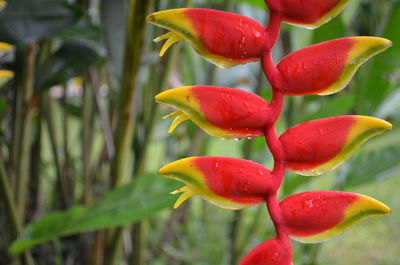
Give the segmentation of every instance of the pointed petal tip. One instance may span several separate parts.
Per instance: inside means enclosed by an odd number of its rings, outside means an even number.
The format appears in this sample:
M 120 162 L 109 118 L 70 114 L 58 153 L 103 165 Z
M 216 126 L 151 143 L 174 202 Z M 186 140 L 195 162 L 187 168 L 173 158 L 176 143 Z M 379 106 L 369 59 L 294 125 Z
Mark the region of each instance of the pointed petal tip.
M 380 128 L 382 132 L 384 131 L 391 130 L 393 127 L 393 125 L 387 121 L 378 118 L 367 116 L 356 115 L 355 117 L 356 117 L 365 124 L 365 126 L 376 128 Z
M 155 17 L 154 14 L 151 14 L 146 17 L 146 21 L 151 23 L 155 21 Z
M 176 128 L 179 124 L 187 120 L 188 120 L 188 118 L 185 114 L 181 112 L 179 116 L 176 116 L 176 117 L 172 123 L 171 124 L 169 130 L 168 128 L 168 133 L 170 133 L 171 134 Z
M 185 165 L 189 164 L 191 160 L 197 158 L 195 157 L 188 157 L 170 163 L 164 166 L 159 169 L 158 174 L 162 176 L 167 178 L 171 178 L 170 175 L 173 172 L 178 172 L 182 170 L 185 166 Z
M 178 199 L 175 203 L 173 207 L 175 209 L 176 209 L 183 203 L 194 195 L 196 194 L 192 191 L 188 189 L 187 188 L 184 192 Z
M 158 170 L 158 175 L 165 177 L 169 177 L 167 175 L 168 170 L 169 172 L 168 168 L 169 164 L 164 166 Z
M 359 194 L 361 200 L 365 202 L 366 206 L 365 204 L 364 207 L 369 209 L 373 211 L 373 214 L 370 215 L 386 215 L 391 213 L 392 211 L 390 207 L 383 203 L 371 197 L 364 195 Z

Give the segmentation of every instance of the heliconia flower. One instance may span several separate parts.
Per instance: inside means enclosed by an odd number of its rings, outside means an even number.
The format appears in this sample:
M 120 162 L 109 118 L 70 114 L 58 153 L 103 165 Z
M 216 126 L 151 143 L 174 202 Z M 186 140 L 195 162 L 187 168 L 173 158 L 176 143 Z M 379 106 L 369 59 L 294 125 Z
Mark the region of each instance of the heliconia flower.
M 166 39 L 168 39 L 161 50 L 160 55 L 161 57 L 169 47 L 180 40 L 187 40 L 196 52 L 212 63 L 222 68 L 226 68 L 245 63 L 256 61 L 261 57 L 265 47 L 266 34 L 264 26 L 253 20 L 247 17 L 232 13 L 208 9 L 188 8 L 181 8 L 162 11 L 151 14 L 147 17 L 147 21 L 171 31 L 155 39 L 156 42 Z
M 381 133 L 392 128 L 391 124 L 383 120 L 371 117 L 354 115 L 354 116 L 349 115 L 347 116 L 341 116 L 322 119 L 305 122 L 291 128 L 281 135 L 280 138 L 284 151 L 286 167 L 291 170 L 303 175 L 320 175 L 335 168 L 341 164 L 365 141 L 373 136 Z
M 0 87 L 2 86 L 12 78 L 13 78 L 14 74 L 12 71 L 6 70 L 0 70 Z
M 284 81 L 284 85 L 282 91 L 285 95 L 301 95 L 312 94 L 327 95 L 335 93 L 343 89 L 350 81 L 359 67 L 371 57 L 385 50 L 391 46 L 391 41 L 383 38 L 373 37 L 349 37 L 328 41 L 307 47 L 294 52 L 285 57 L 277 66 L 281 74 Z
M 186 86 L 165 91 L 159 94 L 155 97 L 156 101 L 174 107 L 177 111 L 164 118 L 176 117 L 169 130 L 170 133 L 183 121 L 190 119 L 202 129 L 212 136 L 226 139 L 247 137 L 248 138 L 256 137 L 264 135 L 265 127 L 271 119 L 268 102 L 261 97 L 251 93 L 237 89 L 223 87 L 207 86 Z
M 7 53 L 13 50 L 13 46 L 7 43 L 1 42 L 0 43 L 0 57 L 4 56 Z
M 270 9 L 281 14 L 283 21 L 287 23 L 299 26 L 303 26 L 309 28 L 315 28 L 327 22 L 334 17 L 340 13 L 345 7 L 350 0 L 306 0 L 308 1 L 300 0 L 265 0 Z
M 292 238 L 300 242 L 311 243 L 320 242 L 328 239 L 342 232 L 353 224 L 367 217 L 374 216 L 384 215 L 391 212 L 390 208 L 384 204 L 374 199 L 364 195 L 354 193 L 335 191 L 313 191 L 296 194 L 288 197 L 280 202 L 280 206 L 287 231 Z
M 221 207 L 233 210 L 247 208 L 256 205 L 265 201 L 265 197 L 272 191 L 273 185 L 273 181 L 271 172 L 262 166 L 252 161 L 237 158 L 219 157 L 189 157 L 171 163 L 163 167 L 159 170 L 159 174 L 165 177 L 178 180 L 187 185 L 171 193 L 173 194 L 184 192 L 175 203 L 174 208 L 178 207 L 187 199 L 195 195 L 199 195 L 209 202 Z
M 269 239 L 259 245 L 246 255 L 239 265 L 293 265 L 292 260 L 292 255 L 291 251 L 284 246 L 280 240 L 276 239 Z

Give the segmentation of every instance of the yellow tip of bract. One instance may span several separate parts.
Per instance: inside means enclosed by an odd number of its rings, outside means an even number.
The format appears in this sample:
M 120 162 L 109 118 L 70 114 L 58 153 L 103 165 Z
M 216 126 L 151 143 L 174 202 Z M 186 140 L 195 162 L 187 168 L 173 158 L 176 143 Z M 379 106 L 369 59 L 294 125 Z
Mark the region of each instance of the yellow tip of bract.
M 180 178 L 174 176 L 177 172 L 181 172 L 190 171 L 191 166 L 192 167 L 190 163 L 196 157 L 191 157 L 187 158 L 184 158 L 166 165 L 159 169 L 158 174 L 165 177 L 180 180 Z
M 377 37 L 363 36 L 359 36 L 357 37 L 352 37 L 347 39 L 352 39 L 354 43 L 348 55 L 346 64 L 344 69 L 338 80 L 328 89 L 318 94 L 319 95 L 329 95 L 337 92 L 341 90 L 346 87 L 362 64 L 369 60 L 374 56 L 384 51 L 392 46 L 392 42 L 387 39 Z
M 290 196 L 281 202 L 281 206 L 289 233 L 295 240 L 305 243 L 315 243 L 327 240 L 341 233 L 347 229 L 352 225 L 368 217 L 378 216 L 387 214 L 391 212 L 390 208 L 381 202 L 370 197 L 363 195 L 354 193 L 333 191 L 315 191 L 313 192 L 306 192 Z
M 385 215 L 391 213 L 392 211 L 387 205 L 375 199 L 368 196 L 359 194 L 360 198 L 360 200 L 353 205 L 347 209 L 347 214 L 352 213 L 352 214 L 357 213 L 364 211 L 368 211 L 369 212 L 368 216 L 372 216 Z

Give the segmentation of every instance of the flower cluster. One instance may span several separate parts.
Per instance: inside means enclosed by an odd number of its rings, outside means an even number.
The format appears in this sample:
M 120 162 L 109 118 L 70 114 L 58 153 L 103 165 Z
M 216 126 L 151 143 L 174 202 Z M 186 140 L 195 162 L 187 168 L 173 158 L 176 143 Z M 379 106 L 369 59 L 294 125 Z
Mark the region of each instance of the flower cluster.
M 260 60 L 264 72 L 272 87 L 273 96 L 270 103 L 261 97 L 251 93 L 231 88 L 210 86 L 186 86 L 165 91 L 156 96 L 157 102 L 173 107 L 176 111 L 166 116 L 175 118 L 169 130 L 170 134 L 182 122 L 189 119 L 211 136 L 224 139 L 264 137 L 274 159 L 274 167 L 272 171 L 252 161 L 225 157 L 192 157 L 179 160 L 162 167 L 159 171 L 160 175 L 183 182 L 185 186 L 171 193 L 182 193 L 174 207 L 178 207 L 191 196 L 198 195 L 218 206 L 230 209 L 242 209 L 262 203 L 266 204 L 276 231 L 276 238 L 267 240 L 248 253 L 240 265 L 292 265 L 292 246 L 289 238 L 306 243 L 323 241 L 342 232 L 354 223 L 366 217 L 386 214 L 391 211 L 386 205 L 365 195 L 335 191 L 311 191 L 293 195 L 277 202 L 277 192 L 283 179 L 285 170 L 290 170 L 303 175 L 320 175 L 339 166 L 366 140 L 391 128 L 391 124 L 377 118 L 353 115 L 334 117 L 305 122 L 291 128 L 278 137 L 275 126 L 280 114 L 285 96 L 308 95 L 326 95 L 338 92 L 348 84 L 359 67 L 368 59 L 391 46 L 390 40 L 374 37 L 351 37 L 332 40 L 307 47 L 289 54 L 276 65 L 272 61 L 272 49 L 278 37 L 282 22 L 313 28 L 325 23 L 343 9 L 350 0 L 310 1 L 294 0 L 265 0 L 270 10 L 268 27 L 241 15 L 207 9 L 185 8 L 156 12 L 147 17 L 147 21 L 170 31 L 154 41 L 167 40 L 161 50 L 160 56 L 177 41 L 186 40 L 196 52 L 212 63 L 223 68 Z

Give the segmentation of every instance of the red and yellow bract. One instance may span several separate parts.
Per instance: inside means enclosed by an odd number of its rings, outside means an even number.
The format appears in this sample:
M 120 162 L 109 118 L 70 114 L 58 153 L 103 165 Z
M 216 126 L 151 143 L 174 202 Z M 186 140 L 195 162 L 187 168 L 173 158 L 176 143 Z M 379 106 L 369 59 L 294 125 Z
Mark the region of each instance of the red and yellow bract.
M 168 48 L 176 42 L 182 40 L 187 40 L 196 52 L 212 63 L 222 68 L 226 68 L 241 64 L 259 60 L 264 50 L 265 42 L 267 37 L 265 29 L 261 24 L 247 17 L 232 13 L 208 9 L 192 8 L 182 8 L 162 11 L 151 14 L 147 17 L 147 21 L 170 31 L 159 38 L 155 39 L 156 42 L 166 39 L 168 39 L 164 46 L 161 50 L 160 55 L 162 56 Z
M 335 168 L 344 162 L 355 151 L 357 147 L 370 138 L 392 128 L 391 124 L 383 120 L 366 116 L 352 115 L 327 118 L 305 122 L 291 128 L 281 135 L 280 138 L 285 155 L 285 159 L 286 168 L 303 175 L 320 175 Z
M 252 161 L 243 159 L 223 157 L 191 157 L 179 160 L 162 167 L 159 171 L 159 174 L 165 177 L 175 179 L 186 184 L 186 186 L 172 193 L 184 192 L 175 204 L 174 208 L 176 208 L 187 199 L 194 195 L 199 195 L 208 201 L 223 208 L 234 209 L 241 209 L 250 207 L 265 201 L 265 197 L 272 191 L 273 183 L 271 172 L 264 167 Z
M 302 242 L 313 243 L 326 240 L 342 232 L 350 226 L 355 223 L 366 217 L 383 215 L 392 211 L 386 205 L 374 199 L 364 195 L 354 193 L 335 191 L 312 191 L 292 195 L 280 202 L 280 205 L 286 228 L 291 237 Z
M 282 16 L 282 21 L 299 26 L 303 26 L 309 28 L 315 28 L 327 22 L 334 17 L 339 14 L 350 0 L 282 0 L 278 1 L 274 0 L 265 0 L 265 1 L 271 9 L 278 13 Z
M 312 94 L 327 95 L 335 93 L 343 89 L 350 81 L 359 67 L 368 59 L 391 46 L 391 42 L 386 39 L 375 37 L 350 37 L 348 38 L 336 39 L 310 46 L 294 52 L 285 57 L 277 66 L 281 74 L 285 84 L 281 92 L 287 95 L 301 95 Z
M 176 108 L 178 111 L 166 116 L 165 118 L 176 117 L 169 130 L 170 133 L 183 121 L 190 119 L 210 135 L 219 138 L 229 139 L 236 138 L 251 138 L 260 136 L 264 136 L 265 128 L 271 120 L 268 102 L 262 98 L 252 93 L 231 88 L 210 86 L 188 86 L 173 89 L 163 92 L 156 96 L 156 101 Z

